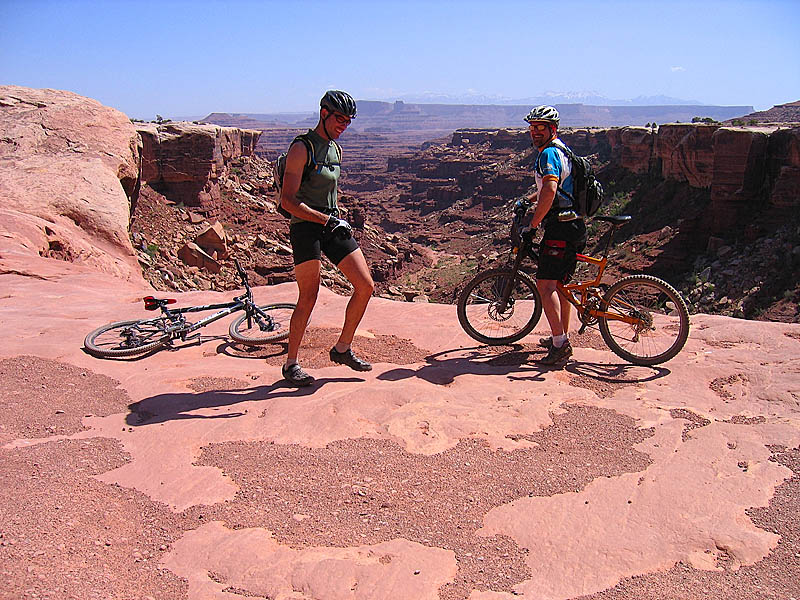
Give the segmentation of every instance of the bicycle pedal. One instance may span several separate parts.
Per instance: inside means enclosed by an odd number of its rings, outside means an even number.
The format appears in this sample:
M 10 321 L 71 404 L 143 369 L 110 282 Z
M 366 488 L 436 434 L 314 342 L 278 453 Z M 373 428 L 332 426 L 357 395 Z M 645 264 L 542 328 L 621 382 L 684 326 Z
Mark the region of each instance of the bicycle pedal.
M 199 333 L 188 336 L 187 335 L 184 339 L 184 341 L 188 341 L 192 340 L 197 339 L 199 340 L 201 337 L 200 333 Z

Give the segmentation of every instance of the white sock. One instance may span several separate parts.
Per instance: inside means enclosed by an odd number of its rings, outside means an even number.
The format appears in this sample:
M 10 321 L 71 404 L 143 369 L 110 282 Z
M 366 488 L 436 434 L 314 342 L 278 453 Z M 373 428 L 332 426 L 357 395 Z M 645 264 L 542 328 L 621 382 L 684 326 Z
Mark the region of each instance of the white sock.
M 561 334 L 563 335 L 553 336 L 553 346 L 557 348 L 559 348 L 563 346 L 568 340 L 568 336 L 565 334 Z

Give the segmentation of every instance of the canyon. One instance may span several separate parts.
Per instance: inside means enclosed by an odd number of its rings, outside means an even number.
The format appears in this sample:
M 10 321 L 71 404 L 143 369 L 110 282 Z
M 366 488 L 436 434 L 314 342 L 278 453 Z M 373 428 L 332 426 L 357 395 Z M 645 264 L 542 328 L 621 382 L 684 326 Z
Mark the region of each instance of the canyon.
M 768 123 L 745 126 L 717 123 L 666 123 L 656 127 L 564 128 L 559 135 L 579 154 L 591 157 L 610 200 L 604 211 L 628 212 L 636 218 L 625 228 L 613 253 L 614 275 L 647 271 L 665 278 L 683 290 L 693 310 L 742 317 L 797 321 L 798 315 L 798 263 L 800 252 L 797 225 L 800 172 L 797 125 Z M 421 131 L 371 133 L 364 127 L 347 131 L 341 140 L 344 151 L 342 205 L 357 228 L 360 242 L 372 266 L 379 293 L 396 298 L 422 298 L 452 303 L 459 287 L 470 275 L 506 257 L 509 210 L 515 199 L 532 193 L 533 181 L 530 167 L 534 154 L 523 128 L 466 128 L 422 142 L 412 137 Z M 217 150 L 219 175 L 207 169 L 194 185 L 211 189 L 187 200 L 162 177 L 147 175 L 140 212 L 133 212 L 133 230 L 141 250 L 153 243 L 163 250 L 147 277 L 156 287 L 175 277 L 175 267 L 163 268 L 177 254 L 176 241 L 184 242 L 182 222 L 191 218 L 184 212 L 170 217 L 166 205 L 195 206 L 195 213 L 221 220 L 233 237 L 248 238 L 237 249 L 248 248 L 257 282 L 275 283 L 292 279 L 285 226 L 274 211 L 270 161 L 302 129 L 273 126 L 254 137 L 256 131 L 232 128 L 248 138 L 235 157 L 227 150 Z M 165 165 L 175 156 L 203 156 L 202 150 L 188 154 L 183 146 L 202 125 L 185 124 L 137 125 L 146 147 L 153 145 L 150 130 L 162 130 L 175 140 L 163 142 Z M 199 164 L 211 164 L 215 152 L 210 144 L 203 159 L 177 170 L 190 174 Z M 335 270 L 326 269 L 325 281 L 339 291 L 347 287 Z M 594 230 L 590 246 L 596 250 L 603 230 Z M 185 127 L 185 140 L 173 133 Z
M 593 330 L 572 337 L 576 355 L 562 370 L 536 364 L 544 352 L 535 342 L 545 325 L 514 346 L 480 346 L 459 329 L 454 306 L 433 300 L 479 264 L 491 264 L 507 252 L 508 202 L 530 190 L 531 151 L 521 130 L 459 130 L 376 164 L 375 172 L 347 172 L 342 200 L 384 291 L 373 299 L 353 343 L 375 366 L 369 373 L 353 373 L 327 360 L 347 302 L 346 286 L 329 267 L 304 345 L 302 362 L 318 379 L 313 388 L 289 389 L 279 376 L 286 343 L 244 349 L 225 337 L 227 322 L 214 323 L 202 338 L 176 342 L 162 352 L 129 360 L 96 360 L 81 349 L 85 333 L 108 321 L 146 317 L 143 296 L 168 294 L 184 306 L 228 299 L 232 255 L 246 263 L 259 302 L 295 302 L 285 222 L 276 212 L 268 159 L 258 154 L 259 131 L 198 124 L 134 124 L 122 113 L 71 92 L 0 86 L 0 405 L 0 599 L 121 598 L 173 600 L 334 597 L 463 600 L 654 600 L 708 596 L 726 600 L 798 598 L 800 526 L 796 509 L 800 491 L 800 324 L 722 317 L 712 284 L 717 270 L 738 260 L 769 282 L 792 269 L 793 242 L 780 232 L 796 225 L 797 126 L 691 128 L 639 128 L 574 130 L 570 143 L 593 155 L 611 195 L 608 210 L 632 211 L 636 218 L 615 257 L 622 267 L 678 273 L 687 247 L 701 251 L 691 266 L 709 269 L 696 307 L 687 346 L 670 362 L 649 368 L 619 362 Z

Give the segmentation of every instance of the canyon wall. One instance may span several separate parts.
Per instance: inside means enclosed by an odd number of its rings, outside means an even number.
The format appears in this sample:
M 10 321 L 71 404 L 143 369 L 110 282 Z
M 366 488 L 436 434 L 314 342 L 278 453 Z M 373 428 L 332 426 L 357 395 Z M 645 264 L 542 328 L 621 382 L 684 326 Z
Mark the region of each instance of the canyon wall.
M 594 155 L 598 164 L 610 164 L 631 172 L 684 183 L 693 188 L 709 189 L 711 204 L 706 224 L 711 235 L 722 234 L 734 226 L 744 224 L 755 213 L 760 215 L 773 209 L 797 209 L 800 205 L 800 127 L 779 125 L 744 127 L 723 126 L 719 124 L 663 124 L 656 129 L 644 127 L 628 127 L 605 129 L 564 129 L 559 136 L 580 155 Z M 455 132 L 450 146 L 463 148 L 481 144 L 493 147 L 503 144 L 517 151 L 530 145 L 527 131 L 469 129 Z M 390 160 L 390 168 L 417 168 L 424 173 L 424 166 L 409 164 L 421 157 Z
M 129 280 L 141 278 L 142 253 L 137 256 L 130 239 L 130 223 L 137 201 L 144 196 L 141 185 L 144 181 L 176 204 L 197 207 L 197 212 L 215 213 L 219 208 L 221 182 L 237 184 L 237 159 L 252 156 L 260 131 L 186 123 L 134 124 L 123 113 L 71 92 L 0 85 L 0 271 L 23 272 L 36 262 L 37 272 L 59 277 L 68 263 Z
M 213 213 L 220 198 L 220 180 L 231 175 L 231 164 L 235 158 L 253 156 L 261 131 L 181 122 L 160 124 L 138 123 L 136 129 L 141 137 L 143 145 L 141 179 L 173 202 L 195 207 L 204 212 Z

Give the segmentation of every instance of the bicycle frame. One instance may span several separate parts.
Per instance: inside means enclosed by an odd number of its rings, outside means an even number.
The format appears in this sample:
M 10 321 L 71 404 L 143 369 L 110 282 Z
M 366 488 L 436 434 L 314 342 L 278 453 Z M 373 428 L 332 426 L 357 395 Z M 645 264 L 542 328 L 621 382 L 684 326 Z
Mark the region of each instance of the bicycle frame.
M 171 339 L 179 338 L 185 342 L 187 335 L 211 323 L 240 310 L 245 310 L 248 318 L 248 327 L 254 314 L 271 321 L 271 317 L 263 313 L 253 302 L 251 289 L 246 274 L 235 258 L 234 263 L 246 291 L 243 295 L 236 297 L 231 301 L 223 303 L 186 307 L 171 309 L 167 308 L 168 300 L 151 299 L 157 303 L 164 317 L 170 320 L 170 325 L 166 327 L 166 331 L 171 334 Z M 211 311 L 209 310 L 217 310 L 219 311 L 194 323 L 188 322 L 183 315 L 187 313 Z
M 577 253 L 577 261 L 598 267 L 596 275 L 593 279 L 572 284 L 563 284 L 557 281 L 556 288 L 557 293 L 575 307 L 582 324 L 579 333 L 583 332 L 586 326 L 596 323 L 600 318 L 619 321 L 634 325 L 641 321 L 637 317 L 624 314 L 605 312 L 601 283 L 608 261 L 608 257 L 615 231 L 621 224 L 612 221 L 612 227 L 602 257 L 599 258 Z M 512 228 L 512 254 L 514 258 L 512 268 L 514 276 L 504 291 L 500 305 L 500 310 L 505 310 L 511 291 L 516 283 L 517 275 L 526 256 L 530 256 L 538 261 L 538 244 L 533 244 L 531 238 L 526 239 L 518 234 L 519 227 L 524 211 L 516 214 Z
M 164 306 L 161 307 L 163 316 L 169 319 L 172 324 L 167 328 L 168 332 L 172 334 L 173 338 L 178 337 L 185 340 L 187 335 L 207 325 L 233 313 L 243 309 L 252 302 L 246 299 L 246 295 L 236 298 L 231 302 L 216 304 L 196 306 L 173 309 L 169 309 Z M 221 309 L 217 312 L 202 319 L 194 323 L 188 323 L 183 315 L 187 313 L 207 311 Z M 255 304 L 252 308 L 256 309 Z

